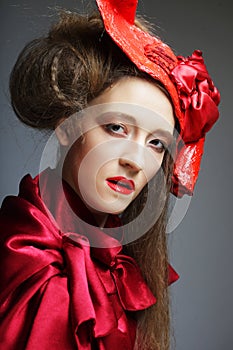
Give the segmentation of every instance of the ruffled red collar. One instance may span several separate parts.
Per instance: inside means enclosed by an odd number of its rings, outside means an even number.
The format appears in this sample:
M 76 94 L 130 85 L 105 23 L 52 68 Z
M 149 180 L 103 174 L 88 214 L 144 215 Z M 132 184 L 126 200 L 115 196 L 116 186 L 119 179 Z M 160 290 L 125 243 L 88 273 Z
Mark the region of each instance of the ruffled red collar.
M 79 349 L 90 349 L 90 333 L 101 345 L 101 349 L 109 349 L 109 343 L 117 349 L 124 344 L 124 348 L 133 349 L 135 333 L 133 318 L 127 319 L 126 312 L 146 309 L 155 303 L 156 299 L 144 281 L 139 268 L 133 258 L 122 254 L 122 246 L 116 238 L 107 235 L 98 228 L 93 226 L 87 231 L 88 225 L 76 221 L 74 212 L 70 208 L 63 195 L 62 184 L 54 181 L 51 170 L 47 170 L 42 175 L 43 181 L 39 184 L 39 175 L 34 180 L 28 175 L 20 182 L 20 191 L 18 197 L 7 197 L 3 203 L 0 216 L 1 239 L 5 242 L 2 246 L 1 254 L 2 262 L 0 266 L 1 286 L 0 296 L 1 314 L 3 320 L 1 333 L 12 348 L 16 347 L 19 339 L 28 344 L 27 349 L 34 350 L 38 340 L 43 338 L 43 349 L 49 349 L 52 341 L 46 336 L 50 331 L 53 336 L 53 342 L 57 341 L 64 348 L 74 348 L 70 345 L 75 341 Z M 21 324 L 28 328 L 27 320 L 29 312 L 33 318 L 33 329 L 22 332 Z M 49 319 L 56 320 L 41 328 L 48 309 L 50 314 Z M 103 243 L 104 248 L 90 246 L 96 238 Z M 68 335 L 64 337 L 64 324 L 69 324 L 71 319 L 71 325 Z M 170 283 L 178 278 L 172 267 L 170 273 Z M 32 298 L 37 311 L 33 316 L 30 304 Z M 118 219 L 114 217 L 109 224 L 114 225 Z M 51 306 L 56 295 L 56 308 Z M 64 314 L 64 308 L 70 311 Z M 15 295 L 20 296 L 16 301 Z M 49 211 L 45 204 L 50 206 Z

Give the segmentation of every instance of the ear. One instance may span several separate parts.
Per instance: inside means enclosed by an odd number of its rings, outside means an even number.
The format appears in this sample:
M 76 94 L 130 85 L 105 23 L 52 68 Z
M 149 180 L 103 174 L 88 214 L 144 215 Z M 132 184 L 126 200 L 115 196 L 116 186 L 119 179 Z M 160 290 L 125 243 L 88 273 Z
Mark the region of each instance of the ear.
M 69 135 L 68 130 L 66 125 L 63 125 L 66 123 L 63 123 L 66 118 L 62 118 L 58 123 L 55 129 L 55 132 L 58 140 L 60 144 L 60 145 L 64 146 L 68 146 L 69 144 Z

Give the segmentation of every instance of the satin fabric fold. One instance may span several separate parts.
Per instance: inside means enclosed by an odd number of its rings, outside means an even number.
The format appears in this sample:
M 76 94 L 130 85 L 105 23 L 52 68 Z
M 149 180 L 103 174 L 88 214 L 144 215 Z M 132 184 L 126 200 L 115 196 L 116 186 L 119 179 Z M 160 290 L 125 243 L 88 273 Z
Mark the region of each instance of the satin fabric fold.
M 21 181 L 19 197 L 10 196 L 4 200 L 0 214 L 1 252 L 0 279 L 1 277 L 0 310 L 0 346 L 6 350 L 15 349 L 39 350 L 56 349 L 104 349 L 120 350 L 118 348 L 133 349 L 136 329 L 136 324 L 133 311 L 142 310 L 154 304 L 156 300 L 143 279 L 139 268 L 133 259 L 121 253 L 122 247 L 114 237 L 110 237 L 97 228 L 93 228 L 88 237 L 84 235 L 83 228 L 80 226 L 80 232 L 65 232 L 61 231 L 59 224 L 48 211 L 41 198 L 37 176 L 34 180 L 28 175 Z M 105 241 L 105 248 L 98 248 L 90 247 L 90 240 L 98 234 L 99 239 Z M 170 283 L 179 277 L 170 266 Z M 58 211 L 63 213 L 63 219 L 68 219 L 63 211 L 61 203 L 57 203 Z

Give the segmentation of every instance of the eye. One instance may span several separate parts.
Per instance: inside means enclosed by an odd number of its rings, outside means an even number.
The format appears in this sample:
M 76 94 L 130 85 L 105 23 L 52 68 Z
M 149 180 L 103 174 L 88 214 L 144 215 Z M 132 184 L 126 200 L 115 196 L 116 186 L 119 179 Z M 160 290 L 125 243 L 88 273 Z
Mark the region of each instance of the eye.
M 159 153 L 161 153 L 166 152 L 164 151 L 168 148 L 166 144 L 164 144 L 166 143 L 158 139 L 153 139 L 155 140 L 151 140 L 150 143 L 155 150 Z
M 127 132 L 126 127 L 124 125 L 115 123 L 109 123 L 111 124 L 106 124 L 104 127 L 106 131 L 112 134 L 126 134 Z

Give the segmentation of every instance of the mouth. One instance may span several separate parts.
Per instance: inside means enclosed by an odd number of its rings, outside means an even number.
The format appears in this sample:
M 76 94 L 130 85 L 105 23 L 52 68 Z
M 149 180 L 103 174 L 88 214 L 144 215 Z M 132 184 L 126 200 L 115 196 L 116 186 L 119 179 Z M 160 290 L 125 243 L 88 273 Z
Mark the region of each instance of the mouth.
M 134 193 L 135 187 L 134 182 L 131 180 L 126 179 L 128 178 L 122 177 L 114 177 L 106 179 L 106 181 L 109 187 L 116 192 L 127 195 L 132 193 L 133 191 Z

